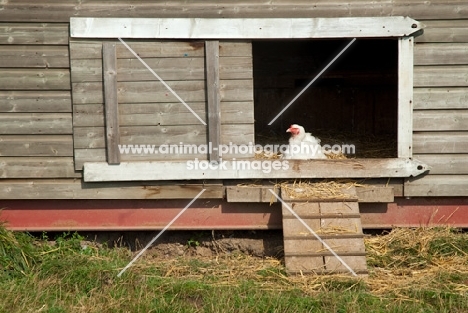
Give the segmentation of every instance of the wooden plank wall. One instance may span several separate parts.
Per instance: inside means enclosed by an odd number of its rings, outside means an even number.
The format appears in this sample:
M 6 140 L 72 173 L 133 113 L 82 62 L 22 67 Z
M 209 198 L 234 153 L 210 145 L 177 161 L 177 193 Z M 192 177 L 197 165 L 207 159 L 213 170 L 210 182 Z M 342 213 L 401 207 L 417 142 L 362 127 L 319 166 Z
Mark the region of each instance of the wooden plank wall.
M 233 0 L 211 1 L 202 0 L 144 1 L 132 1 L 131 6 L 126 0 L 112 0 L 105 3 L 95 0 L 72 0 L 68 1 L 50 0 L 45 0 L 32 4 L 31 0 L 13 0 L 2 3 L 3 9 L 0 13 L 0 20 L 14 22 L 32 21 L 43 22 L 68 22 L 69 17 L 198 17 L 208 18 L 213 17 L 319 17 L 382 16 L 409 16 L 415 19 L 423 20 L 460 19 L 467 18 L 468 5 L 465 0 L 435 0 L 431 1 L 423 0 L 350 1 L 336 0 L 285 0 L 267 1 L 261 0 L 241 1 Z
M 0 13 L 0 140 L 0 198 L 18 199 L 23 198 L 113 198 L 121 188 L 126 188 L 128 197 L 143 197 L 160 192 L 158 188 L 142 190 L 141 186 L 112 187 L 93 190 L 82 185 L 73 167 L 72 110 L 68 47 L 68 23 L 71 16 L 95 17 L 322 17 L 403 15 L 419 20 L 427 25 L 424 34 L 417 39 L 415 47 L 414 132 L 414 155 L 432 166 L 431 174 L 405 183 L 405 196 L 466 196 L 468 192 L 468 133 L 466 121 L 468 106 L 467 52 L 468 38 L 468 3 L 464 0 L 439 0 L 429 1 L 421 0 L 365 1 L 279 0 L 272 3 L 256 0 L 241 4 L 237 1 L 208 2 L 204 0 L 188 1 L 135 1 L 129 6 L 127 1 L 119 0 L 104 3 L 92 0 L 76 0 L 66 1 L 46 0 L 34 3 L 29 0 L 16 0 L 2 2 Z M 78 159 L 103 160 L 105 153 L 97 139 L 104 130 L 101 114 L 89 114 L 102 111 L 102 103 L 87 103 L 86 99 L 96 96 L 97 90 L 89 90 L 89 94 L 81 94 L 83 103 L 75 104 L 75 120 L 83 121 L 83 127 L 93 131 L 85 132 L 93 141 L 74 143 L 85 147 L 75 150 Z M 145 112 L 146 101 L 136 107 L 121 106 L 121 112 L 129 112 L 127 124 L 140 112 Z M 245 118 L 230 106 L 227 110 L 240 119 Z M 203 112 L 203 104 L 193 101 L 196 111 Z M 88 84 L 98 86 L 100 82 L 90 79 Z M 88 78 L 93 76 L 93 67 L 89 68 Z M 126 136 L 132 137 L 132 130 L 128 128 Z M 87 191 L 85 197 L 80 190 Z
M 468 35 L 468 19 L 461 20 L 431 20 L 423 21 L 427 26 L 424 34 L 416 39 L 414 55 L 414 80 L 413 153 L 414 157 L 432 166 L 430 173 L 422 178 L 418 177 L 410 179 L 405 183 L 405 196 L 468 196 Z
M 121 43 L 117 43 L 117 87 L 120 124 L 120 144 L 125 145 L 171 145 L 189 144 L 199 145 L 207 143 L 207 128 Z M 81 169 L 84 161 L 105 161 L 105 149 L 104 112 L 102 84 L 102 41 L 92 41 L 72 40 L 70 44 L 71 58 L 71 78 L 73 97 L 73 120 L 76 169 Z M 221 144 L 247 144 L 254 141 L 253 120 L 253 93 L 251 43 L 221 42 L 220 49 Z M 206 99 L 204 45 L 202 41 L 173 42 L 169 41 L 153 42 L 129 41 L 129 45 L 194 111 L 206 123 Z M 207 158 L 206 152 L 193 155 L 175 154 L 148 154 L 121 154 L 121 161 Z
M 71 103 L 68 40 L 68 24 L 62 23 L 54 24 L 32 23 L 0 23 L 0 178 L 72 178 L 81 176 L 74 172 L 72 140 L 72 107 Z
M 202 183 L 194 181 L 189 184 L 180 182 L 152 183 L 86 184 L 81 181 L 81 173 L 75 170 L 73 142 L 73 108 L 72 103 L 68 23 L 39 23 L 25 22 L 23 23 L 0 23 L 0 179 L 0 199 L 167 199 L 184 197 L 193 198 L 202 188 L 207 189 L 200 198 L 223 198 L 224 190 L 220 182 Z M 95 112 L 102 112 L 102 108 L 91 105 L 81 114 L 74 115 L 86 125 L 96 123 L 103 125 L 103 118 Z M 230 114 L 235 125 L 235 116 L 239 120 L 239 108 L 249 108 L 247 102 L 226 109 L 226 116 Z M 146 110 L 143 103 L 141 108 L 133 111 L 139 117 L 145 116 Z M 95 91 L 77 99 L 91 99 L 99 93 Z M 96 75 L 90 66 L 88 76 Z M 247 119 L 242 119 L 241 124 L 248 124 Z M 102 132 L 104 128 L 99 126 L 97 133 Z M 231 87 L 230 92 L 236 93 L 235 88 Z M 101 156 L 97 154 L 92 157 L 97 159 Z M 98 72 L 102 77 L 102 68 Z M 90 135 L 96 141 L 96 135 Z M 238 86 L 243 86 L 241 81 Z

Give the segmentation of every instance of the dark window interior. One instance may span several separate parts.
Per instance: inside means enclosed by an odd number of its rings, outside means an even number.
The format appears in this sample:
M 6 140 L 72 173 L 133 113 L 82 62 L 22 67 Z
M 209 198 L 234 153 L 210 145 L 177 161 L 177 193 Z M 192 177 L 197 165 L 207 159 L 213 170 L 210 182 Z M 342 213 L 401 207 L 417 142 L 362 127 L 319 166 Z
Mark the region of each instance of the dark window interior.
M 351 41 L 347 40 L 307 40 L 253 41 L 253 63 L 255 102 L 255 122 L 256 142 L 261 144 L 272 143 L 286 143 L 288 138 L 286 131 L 290 124 L 296 123 L 304 126 L 307 130 L 321 139 L 323 144 L 347 143 L 356 145 L 356 155 L 351 157 L 397 157 L 397 73 L 398 51 L 397 40 L 387 39 L 357 39 L 324 74 L 317 80 L 271 126 L 267 124 Z

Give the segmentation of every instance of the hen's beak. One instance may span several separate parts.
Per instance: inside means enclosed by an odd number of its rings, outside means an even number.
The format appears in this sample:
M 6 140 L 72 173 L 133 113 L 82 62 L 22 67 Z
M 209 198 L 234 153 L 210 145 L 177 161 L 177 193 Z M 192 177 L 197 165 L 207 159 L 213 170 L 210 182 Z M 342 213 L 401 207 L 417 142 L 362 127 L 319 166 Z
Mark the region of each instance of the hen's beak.
M 289 128 L 285 131 L 287 132 L 291 132 L 291 128 Z

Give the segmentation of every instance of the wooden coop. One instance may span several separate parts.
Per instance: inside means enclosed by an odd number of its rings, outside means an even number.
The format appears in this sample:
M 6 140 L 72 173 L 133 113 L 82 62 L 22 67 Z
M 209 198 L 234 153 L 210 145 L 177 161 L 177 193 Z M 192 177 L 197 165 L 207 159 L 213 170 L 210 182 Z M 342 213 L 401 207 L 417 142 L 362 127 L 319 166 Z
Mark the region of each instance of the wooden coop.
M 462 0 L 362 2 L 281 0 L 269 5 L 259 0 L 242 5 L 234 1 L 213 2 L 207 1 L 133 1 L 131 5 L 123 1 L 43 1 L 36 3 L 19 0 L 2 3 L 0 13 L 0 217 L 13 230 L 161 230 L 196 195 L 200 198 L 173 224 L 172 229 L 278 229 L 289 223 L 296 229 L 287 206 L 296 206 L 308 212 L 302 217 L 313 225 L 324 225 L 337 218 L 344 229 L 355 225 L 357 231 L 345 240 L 361 241 L 362 229 L 443 224 L 468 228 L 468 52 L 468 5 Z M 293 123 L 301 124 L 327 144 L 354 144 L 357 152 L 335 160 L 290 160 L 287 166 L 265 171 L 261 163 L 282 160 L 258 158 L 254 150 L 225 152 L 211 148 L 226 145 L 244 146 L 288 143 L 286 129 Z M 325 178 L 329 183 L 352 184 L 345 198 L 335 197 L 337 211 L 332 213 L 322 197 L 288 198 L 288 191 L 304 190 L 303 183 L 320 184 Z M 285 233 L 285 242 L 293 248 L 302 245 L 299 233 Z M 187 153 L 175 150 L 163 152 L 160 147 L 207 146 Z M 291 263 L 304 256 L 288 249 Z M 188 161 L 204 162 L 205 167 L 188 168 Z M 330 254 L 313 255 L 319 266 Z M 363 254 L 362 249 L 340 252 L 358 257 Z M 362 259 L 357 258 L 356 269 L 362 269 Z
M 75 112 L 81 112 L 86 118 L 74 117 L 75 169 L 84 169 L 84 181 L 101 182 L 103 181 L 169 180 L 170 179 L 352 178 L 408 177 L 419 175 L 429 168 L 420 162 L 411 159 L 412 67 L 413 35 L 422 30 L 417 21 L 403 17 L 382 17 L 382 18 L 315 18 L 315 19 L 111 19 L 111 18 L 71 18 L 71 80 Z M 254 157 L 253 152 L 221 155 L 216 146 L 227 145 L 243 146 L 255 144 L 255 134 L 262 135 L 262 128 L 272 133 L 286 129 L 283 123 L 270 127 L 275 120 L 267 111 L 282 107 L 280 93 L 296 94 L 295 84 L 317 72 L 325 56 L 333 55 L 333 50 L 346 39 L 358 42 L 357 48 L 334 68 L 344 86 L 331 82 L 325 76 L 312 93 L 305 96 L 285 117 L 281 113 L 276 116 L 291 123 L 296 120 L 317 126 L 334 134 L 363 133 L 369 128 L 369 135 L 383 134 L 393 136 L 393 142 L 385 144 L 394 150 L 388 154 L 389 159 L 361 159 L 362 168 L 350 170 L 355 161 L 311 163 L 295 162 L 290 170 L 281 168 L 265 176 L 261 169 L 237 170 L 234 159 Z M 153 146 L 160 152 L 161 145 L 201 145 L 202 143 L 216 148 L 204 155 L 195 155 L 196 158 L 218 161 L 222 158 L 226 167 L 219 170 L 198 168 L 187 170 L 187 159 L 193 159 L 192 155 L 170 153 L 123 154 L 119 149 L 123 145 Z M 372 52 L 379 55 L 379 60 L 370 63 Z M 384 68 L 375 64 L 386 60 Z M 127 37 L 131 40 L 148 40 L 126 43 Z M 253 55 L 252 44 L 259 55 Z M 280 49 L 270 46 L 275 44 L 284 47 Z M 370 42 L 369 38 L 384 38 Z M 200 116 L 190 106 L 193 103 Z M 269 124 L 265 117 L 274 119 Z M 157 68 L 158 74 L 151 67 Z

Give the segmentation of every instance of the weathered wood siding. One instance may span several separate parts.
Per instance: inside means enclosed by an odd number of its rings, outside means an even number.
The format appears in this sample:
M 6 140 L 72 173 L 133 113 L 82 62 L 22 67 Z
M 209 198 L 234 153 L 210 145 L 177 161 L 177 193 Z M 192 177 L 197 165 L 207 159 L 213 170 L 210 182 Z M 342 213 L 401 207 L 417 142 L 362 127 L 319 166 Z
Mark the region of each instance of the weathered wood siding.
M 327 1 L 321 0 L 284 0 L 266 1 L 262 0 L 242 1 L 230 0 L 214 1 L 198 0 L 188 1 L 184 0 L 166 1 L 159 0 L 150 2 L 144 1 L 132 1 L 131 6 L 128 1 L 120 0 L 109 1 L 105 3 L 95 0 L 72 0 L 68 1 L 46 0 L 31 4 L 31 0 L 12 0 L 2 5 L 3 9 L 0 15 L 1 20 L 13 22 L 33 21 L 42 22 L 68 22 L 70 17 L 211 17 L 321 17 L 372 16 L 408 16 L 421 20 L 461 19 L 467 17 L 468 4 L 463 0 L 437 0 L 433 1 L 419 0 L 350 1 L 336 0 Z
M 69 38 L 68 23 L 70 17 L 332 17 L 357 16 L 409 16 L 426 24 L 425 33 L 416 39 L 414 78 L 414 157 L 433 165 L 430 175 L 405 182 L 404 191 L 405 196 L 468 196 L 468 131 L 466 125 L 468 106 L 468 4 L 465 0 L 444 1 L 405 0 L 344 2 L 338 1 L 280 0 L 266 3 L 259 0 L 246 2 L 230 1 L 214 2 L 201 1 L 135 1 L 130 5 L 125 1 L 116 0 L 108 2 L 74 0 L 70 1 L 45 0 L 35 3 L 25 0 L 2 1 L 0 13 L 0 115 L 0 175 L 3 179 L 0 198 L 107 198 L 120 197 L 121 186 L 108 186 L 99 191 L 92 191 L 77 180 L 82 174 L 74 172 L 74 165 L 80 168 L 80 162 L 74 163 L 73 156 L 78 160 L 104 160 L 106 155 L 102 141 L 104 130 L 103 109 L 101 86 L 102 71 L 97 57 L 91 55 L 100 52 L 91 44 L 79 51 L 90 57 L 71 56 L 73 66 L 84 68 L 79 77 L 70 73 Z M 190 116 L 182 113 L 177 106 L 152 101 L 153 97 L 149 94 L 141 104 L 124 101 L 119 106 L 122 138 L 145 138 L 145 133 L 134 133 L 134 127 L 145 125 L 149 134 L 162 128 L 159 124 L 174 125 L 179 118 L 190 123 Z M 231 124 L 240 125 L 246 120 L 243 113 L 252 106 L 244 99 L 221 104 L 222 119 L 230 116 Z M 125 83 L 143 95 L 152 77 L 143 69 L 136 72 L 125 72 Z M 196 92 L 189 92 L 194 97 L 190 101 L 195 111 L 205 115 L 204 99 Z M 173 68 L 167 75 L 178 75 L 170 63 L 175 61 L 167 58 L 165 68 Z M 132 186 L 126 196 L 133 197 L 142 186 Z M 195 82 L 201 73 L 195 70 L 186 75 Z M 195 133 L 202 134 L 207 130 L 183 124 Z M 119 67 L 128 68 L 133 61 L 121 59 Z M 156 120 L 147 114 L 148 110 L 162 112 Z M 194 57 L 177 60 L 193 64 L 200 61 Z M 76 98 L 72 106 L 71 93 L 72 79 Z M 159 191 L 149 190 L 140 195 L 155 195 Z M 244 88 L 243 79 L 236 80 L 240 89 Z M 73 126 L 77 132 L 73 148 Z M 140 82 L 132 81 L 137 75 Z M 166 96 L 163 91 L 157 96 Z M 125 93 L 131 100 L 132 94 Z
M 405 183 L 404 190 L 405 196 L 468 196 L 468 25 L 468 18 L 462 20 L 431 20 L 423 21 L 426 26 L 424 34 L 416 39 L 416 43 L 414 51 L 414 102 L 413 125 L 413 156 L 433 167 L 427 176 L 408 179 Z
M 121 145 L 148 145 L 157 148 L 162 145 L 201 145 L 207 143 L 207 126 L 203 125 L 191 111 L 182 103 L 121 43 L 116 43 L 117 65 L 117 91 Z M 74 115 L 73 127 L 76 169 L 81 169 L 85 161 L 105 161 L 105 133 L 102 62 L 102 41 L 88 41 L 72 40 L 70 44 L 71 58 L 71 77 Z M 247 144 L 254 141 L 253 122 L 253 96 L 251 43 L 221 42 L 219 48 L 221 119 L 221 144 Z M 131 41 L 129 45 L 175 92 L 181 98 L 187 103 L 201 119 L 207 123 L 205 69 L 205 49 L 203 41 L 192 41 L 188 42 L 174 41 L 151 42 Z M 188 154 L 130 153 L 121 155 L 122 161 L 207 158 L 207 153 Z
M 72 114 L 68 44 L 68 24 L 18 23 L 0 23 L 0 178 L 73 178 L 82 176 L 74 172 L 72 133 Z

